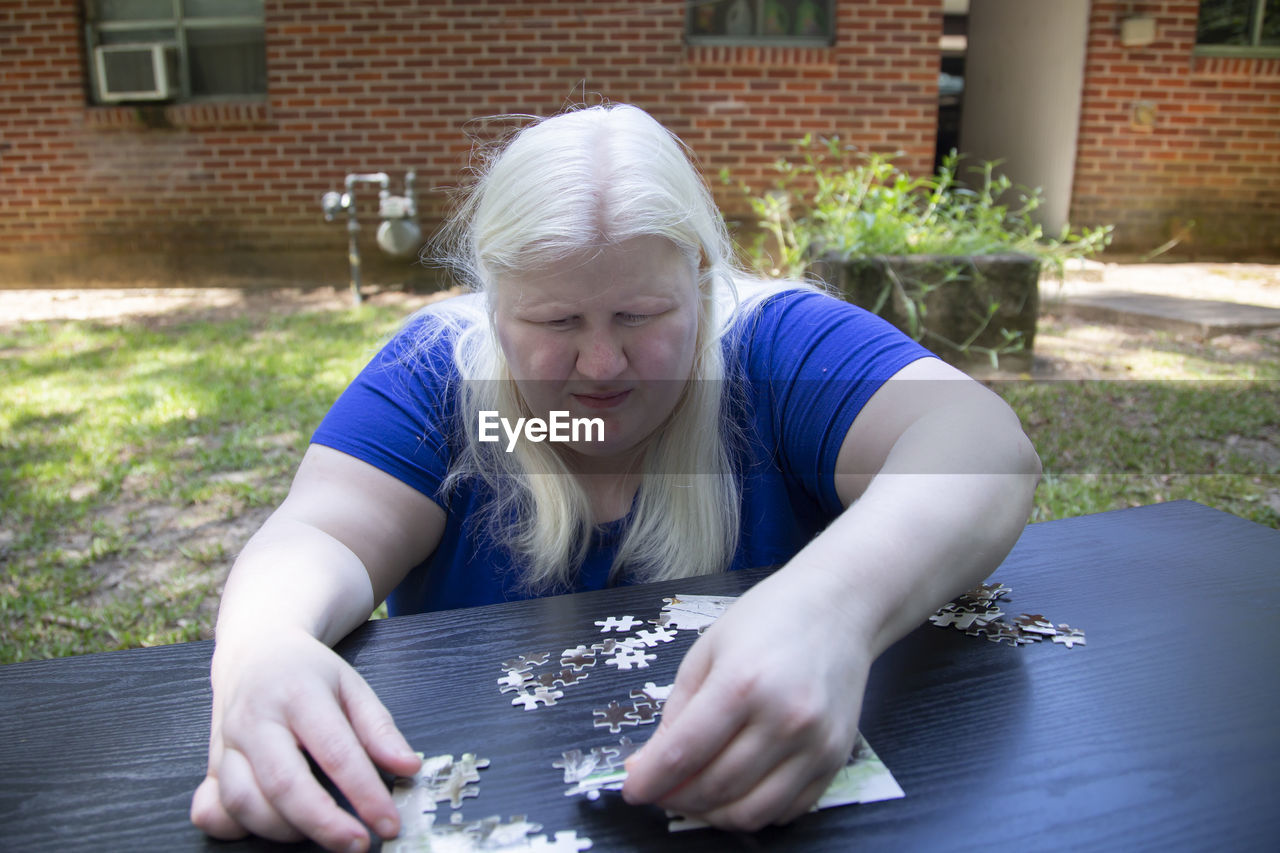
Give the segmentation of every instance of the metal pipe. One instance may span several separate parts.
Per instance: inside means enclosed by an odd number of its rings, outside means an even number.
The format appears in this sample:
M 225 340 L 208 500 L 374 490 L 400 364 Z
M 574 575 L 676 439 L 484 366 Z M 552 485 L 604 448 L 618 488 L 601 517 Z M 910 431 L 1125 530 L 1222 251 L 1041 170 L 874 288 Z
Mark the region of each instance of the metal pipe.
M 361 282 L 361 259 L 357 238 L 360 228 L 357 217 L 354 191 L 357 183 L 377 183 L 380 188 L 380 198 L 387 193 L 390 179 L 386 173 L 351 173 L 345 176 L 344 187 L 349 200 L 347 205 L 348 219 L 347 231 L 349 236 L 348 257 L 350 273 L 350 284 L 353 300 L 357 304 L 362 303 Z
M 361 304 L 362 264 L 358 243 L 359 225 L 354 192 L 358 184 L 376 184 L 379 189 L 379 218 L 384 220 L 379 231 L 379 245 L 391 254 L 401 254 L 411 242 L 420 240 L 420 230 L 413 220 L 416 216 L 415 173 L 411 170 L 405 175 L 405 195 L 397 198 L 390 193 L 390 177 L 386 172 L 364 173 L 349 173 L 344 178 L 344 193 L 326 193 L 322 199 L 322 207 L 327 222 L 343 210 L 347 212 L 348 254 L 351 287 L 354 303 Z

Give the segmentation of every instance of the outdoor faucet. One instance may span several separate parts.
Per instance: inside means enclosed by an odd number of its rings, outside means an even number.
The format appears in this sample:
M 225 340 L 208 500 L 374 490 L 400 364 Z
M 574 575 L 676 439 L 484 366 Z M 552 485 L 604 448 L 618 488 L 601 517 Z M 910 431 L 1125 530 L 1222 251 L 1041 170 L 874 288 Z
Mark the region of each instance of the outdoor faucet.
M 406 173 L 404 181 L 404 195 L 392 195 L 389 190 L 390 178 L 387 173 L 348 173 L 344 180 L 344 193 L 329 192 L 322 195 L 321 204 L 325 222 L 332 222 L 342 211 L 347 213 L 348 255 L 353 299 L 357 303 L 361 303 L 361 260 L 357 240 L 360 229 L 355 207 L 355 191 L 358 184 L 376 184 L 379 188 L 379 217 L 382 221 L 376 235 L 378 245 L 387 253 L 399 257 L 410 255 L 420 246 L 422 237 L 421 229 L 416 220 L 415 172 L 411 170 Z

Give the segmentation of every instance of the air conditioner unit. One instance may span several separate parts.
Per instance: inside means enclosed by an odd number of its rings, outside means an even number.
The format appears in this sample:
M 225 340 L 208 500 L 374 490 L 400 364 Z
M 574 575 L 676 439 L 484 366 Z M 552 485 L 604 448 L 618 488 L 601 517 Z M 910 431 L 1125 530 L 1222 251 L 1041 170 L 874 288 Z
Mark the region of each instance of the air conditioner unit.
M 161 101 L 173 99 L 179 92 L 177 45 L 170 43 L 148 43 L 98 46 L 94 49 L 99 101 L 106 103 L 129 101 Z

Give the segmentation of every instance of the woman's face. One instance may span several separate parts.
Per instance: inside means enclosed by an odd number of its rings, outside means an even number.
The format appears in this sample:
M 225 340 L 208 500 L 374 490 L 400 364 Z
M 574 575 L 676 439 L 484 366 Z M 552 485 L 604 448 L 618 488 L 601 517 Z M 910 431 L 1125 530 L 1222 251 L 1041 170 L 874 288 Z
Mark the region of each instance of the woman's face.
M 494 319 L 497 336 L 522 397 L 534 416 L 546 419 L 551 411 L 567 411 L 571 418 L 601 418 L 605 424 L 603 442 L 578 441 L 566 445 L 584 456 L 604 458 L 626 455 L 657 429 L 673 410 L 691 375 L 697 337 L 699 300 L 696 264 L 672 242 L 659 236 L 643 236 L 578 255 L 546 267 L 498 278 L 494 287 Z

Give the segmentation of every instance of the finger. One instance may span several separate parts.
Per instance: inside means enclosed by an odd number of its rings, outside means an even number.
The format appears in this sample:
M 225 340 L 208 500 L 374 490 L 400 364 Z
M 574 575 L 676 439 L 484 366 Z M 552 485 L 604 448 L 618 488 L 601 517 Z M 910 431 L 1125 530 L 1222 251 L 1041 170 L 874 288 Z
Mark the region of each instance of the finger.
M 799 793 L 788 808 L 783 810 L 781 817 L 774 822 L 780 825 L 785 825 L 811 811 L 830 785 L 835 773 L 816 778 Z
M 261 789 L 245 755 L 236 749 L 225 749 L 222 755 L 219 767 L 218 785 L 221 805 L 230 818 L 249 832 L 276 841 L 300 841 L 304 836 L 279 813 L 271 804 L 266 793 Z
M 211 837 L 223 840 L 236 840 L 246 836 L 249 832 L 225 810 L 221 802 L 218 779 L 211 775 L 205 778 L 193 794 L 190 817 L 193 824 Z
M 391 714 L 364 680 L 354 673 L 347 673 L 339 680 L 339 697 L 344 709 L 361 744 L 377 764 L 389 772 L 402 776 L 411 776 L 421 767 L 421 760 L 398 729 Z
M 713 657 L 709 643 L 701 639 L 692 646 L 680 664 L 672 689 L 662 707 L 662 716 L 659 727 L 673 723 L 679 716 L 690 698 L 697 693 L 709 673 Z
M 361 818 L 383 838 L 395 837 L 399 830 L 399 817 L 389 792 L 351 727 L 350 722 L 337 705 L 329 703 L 299 703 L 289 710 L 289 721 L 301 744 L 338 789 L 343 793 Z
M 281 731 L 282 736 L 258 738 L 251 753 L 253 757 L 251 774 L 265 800 L 287 825 L 330 850 L 348 851 L 368 849 L 368 833 L 356 818 L 341 808 L 315 778 L 293 739 L 286 731 Z M 237 751 L 228 750 L 224 756 L 222 779 L 225 785 L 228 765 L 234 757 L 243 758 Z M 239 821 L 256 834 L 265 834 L 230 808 Z
M 697 815 L 715 826 L 725 829 L 754 832 L 782 818 L 792 806 L 796 799 L 796 790 L 807 790 L 812 774 L 807 757 L 797 757 L 778 766 L 755 786 L 748 794 L 733 802 Z
M 631 804 L 655 802 L 672 793 L 708 765 L 737 734 L 745 722 L 747 703 L 742 689 L 718 687 L 708 679 L 681 710 L 679 719 L 665 720 L 642 749 L 627 763 L 628 777 L 623 790 L 624 798 Z
M 762 720 L 758 720 L 740 731 L 734 739 L 705 767 L 684 785 L 658 800 L 658 806 L 684 814 L 703 814 L 743 798 L 769 774 L 795 752 L 796 745 L 778 734 L 777 728 Z

